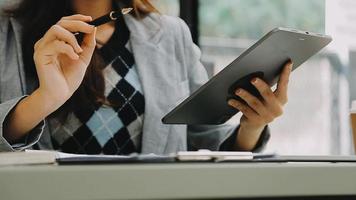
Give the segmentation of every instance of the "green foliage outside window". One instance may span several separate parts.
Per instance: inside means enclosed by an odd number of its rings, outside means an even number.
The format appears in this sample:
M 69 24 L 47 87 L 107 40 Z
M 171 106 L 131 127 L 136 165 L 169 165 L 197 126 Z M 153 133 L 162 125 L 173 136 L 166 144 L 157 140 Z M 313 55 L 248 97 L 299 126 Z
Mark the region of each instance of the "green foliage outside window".
M 200 0 L 200 31 L 202 36 L 219 37 L 237 38 L 258 39 L 259 37 L 275 27 L 287 27 L 323 33 L 325 24 L 324 20 L 325 12 L 325 0 Z

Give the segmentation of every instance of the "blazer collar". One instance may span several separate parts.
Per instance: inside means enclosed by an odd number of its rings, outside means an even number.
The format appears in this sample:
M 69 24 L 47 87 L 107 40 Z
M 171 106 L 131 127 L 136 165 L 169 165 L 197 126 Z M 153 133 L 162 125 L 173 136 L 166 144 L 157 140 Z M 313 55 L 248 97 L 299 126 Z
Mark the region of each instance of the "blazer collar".
M 131 15 L 125 15 L 124 18 L 128 27 L 129 28 L 131 37 L 138 41 L 142 41 L 154 43 L 155 44 L 159 42 L 162 36 L 162 28 L 161 15 L 160 15 L 156 13 L 152 13 L 150 14 L 149 14 L 145 17 L 141 19 L 136 18 Z
M 167 143 L 170 129 L 161 123 L 161 119 L 169 108 L 165 98 L 161 98 L 164 94 L 165 84 L 167 80 L 167 75 L 176 72 L 169 67 L 166 67 L 170 60 L 165 58 L 169 57 L 166 52 L 159 46 L 164 43 L 160 43 L 166 35 L 163 32 L 162 20 L 160 15 L 153 13 L 142 19 L 137 19 L 131 16 L 127 15 L 125 17 L 130 33 L 130 42 L 135 60 L 136 67 L 142 86 L 145 99 L 145 109 L 142 140 L 142 153 L 154 153 L 159 155 L 164 153 Z

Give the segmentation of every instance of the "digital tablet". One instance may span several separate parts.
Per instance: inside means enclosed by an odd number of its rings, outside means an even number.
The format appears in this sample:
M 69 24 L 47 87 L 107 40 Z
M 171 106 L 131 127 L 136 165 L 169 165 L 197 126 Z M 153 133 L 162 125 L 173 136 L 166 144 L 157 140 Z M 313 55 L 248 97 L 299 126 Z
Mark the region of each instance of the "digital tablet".
M 163 118 L 162 122 L 166 124 L 185 124 L 192 125 L 199 124 L 214 125 L 224 123 L 239 111 L 227 104 L 228 99 L 234 98 L 240 100 L 233 92 L 238 88 L 243 88 L 259 98 L 262 98 L 257 90 L 250 82 L 254 77 L 258 77 L 264 80 L 271 86 L 277 83 L 280 74 L 284 66 L 289 60 L 293 61 L 293 71 L 307 60 L 329 44 L 332 40 L 331 36 L 286 28 L 276 28 L 263 37 L 222 70 L 176 107 Z

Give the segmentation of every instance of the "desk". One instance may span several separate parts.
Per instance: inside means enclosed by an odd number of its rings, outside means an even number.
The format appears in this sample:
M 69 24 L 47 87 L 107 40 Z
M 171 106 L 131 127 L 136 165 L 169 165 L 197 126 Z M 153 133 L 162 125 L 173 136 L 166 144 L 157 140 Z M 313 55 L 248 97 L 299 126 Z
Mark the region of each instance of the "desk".
M 117 165 L 51 166 L 34 166 L 0 167 L 0 194 L 2 200 L 39 199 L 88 199 L 95 200 L 103 199 L 107 200 L 122 199 L 198 199 L 210 198 L 214 199 L 265 197 L 319 196 L 332 195 L 356 195 L 356 163 L 232 163 L 211 164 L 205 163 L 193 163 L 191 164 L 149 164 L 141 165 L 131 164 Z

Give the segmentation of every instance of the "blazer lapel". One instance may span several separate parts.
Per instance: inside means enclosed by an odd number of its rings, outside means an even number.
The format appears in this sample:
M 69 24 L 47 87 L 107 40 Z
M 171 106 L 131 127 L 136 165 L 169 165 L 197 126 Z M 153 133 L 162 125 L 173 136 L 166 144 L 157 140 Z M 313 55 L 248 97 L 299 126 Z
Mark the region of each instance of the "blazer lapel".
M 13 18 L 9 18 L 9 24 L 4 31 L 4 37 L 5 45 L 3 44 L 5 48 L 6 52 L 4 52 L 4 66 L 0 74 L 2 77 L 0 78 L 5 84 L 0 84 L 0 92 L 1 90 L 0 97 L 1 101 L 6 101 L 23 95 L 26 93 L 25 78 L 22 58 L 21 37 L 21 27 L 19 23 Z
M 22 29 L 21 26 L 18 21 L 11 17 L 10 20 L 11 23 L 13 28 L 16 44 L 17 56 L 18 68 L 21 85 L 22 95 L 26 94 L 27 92 L 25 74 L 23 60 L 21 38 Z
M 139 77 L 142 85 L 145 98 L 145 109 L 142 142 L 142 153 L 150 153 L 163 154 L 166 146 L 169 132 L 169 128 L 161 123 L 161 119 L 166 113 L 168 105 L 165 98 L 166 94 L 165 76 L 166 78 L 168 69 L 166 63 L 164 62 L 166 54 L 158 47 L 162 36 L 161 23 L 160 25 L 159 15 L 152 14 L 140 20 L 135 19 L 131 16 L 124 16 L 131 34 L 130 41 L 134 56 Z

